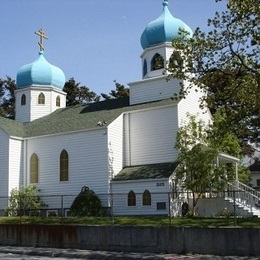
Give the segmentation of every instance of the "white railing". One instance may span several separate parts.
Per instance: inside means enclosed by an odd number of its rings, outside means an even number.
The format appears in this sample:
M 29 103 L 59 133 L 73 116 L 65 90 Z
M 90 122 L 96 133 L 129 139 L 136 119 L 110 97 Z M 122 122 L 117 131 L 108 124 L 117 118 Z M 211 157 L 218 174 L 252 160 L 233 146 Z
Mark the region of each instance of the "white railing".
M 228 183 L 228 197 L 236 202 L 241 205 L 242 205 L 250 210 L 251 212 L 258 207 L 260 207 L 260 192 L 238 181 L 236 181 L 232 183 Z

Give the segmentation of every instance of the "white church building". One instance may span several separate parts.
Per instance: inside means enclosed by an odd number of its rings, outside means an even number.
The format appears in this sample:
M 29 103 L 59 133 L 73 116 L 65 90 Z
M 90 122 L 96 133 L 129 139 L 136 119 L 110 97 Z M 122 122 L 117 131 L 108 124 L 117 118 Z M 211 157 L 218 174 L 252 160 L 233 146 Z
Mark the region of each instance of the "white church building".
M 206 122 L 211 120 L 210 112 L 202 111 L 199 106 L 200 92 L 191 91 L 185 99 L 172 99 L 174 95 L 179 93 L 180 87 L 180 80 L 174 79 L 167 80 L 168 74 L 167 65 L 174 51 L 171 43 L 172 39 L 178 37 L 179 28 L 184 29 L 192 34 L 191 29 L 182 21 L 172 16 L 168 8 L 168 1 L 164 0 L 163 5 L 163 10 L 160 16 L 146 26 L 141 36 L 141 44 L 144 51 L 141 55 L 142 67 L 142 79 L 129 83 L 130 96 L 126 98 L 114 99 L 83 105 L 66 107 L 66 94 L 63 90 L 65 79 L 64 71 L 46 61 L 44 52 L 40 50 L 38 58 L 32 63 L 22 66 L 17 74 L 17 89 L 15 93 L 16 103 L 15 107 L 16 115 L 15 120 L 0 117 L 0 142 L 1 146 L 0 169 L 0 209 L 2 215 L 8 204 L 8 197 L 12 188 L 31 185 L 35 185 L 41 190 L 40 194 L 50 209 L 60 210 L 61 204 L 60 199 L 53 199 L 60 196 L 73 195 L 62 203 L 62 209 L 69 209 L 72 202 L 83 186 L 90 187 L 100 198 L 104 208 L 112 208 L 114 215 L 166 215 L 173 209 L 167 194 L 173 191 L 173 179 L 178 153 L 174 148 L 177 131 L 182 124 L 187 118 L 187 113 L 195 115 Z M 186 86 L 187 82 L 181 82 Z

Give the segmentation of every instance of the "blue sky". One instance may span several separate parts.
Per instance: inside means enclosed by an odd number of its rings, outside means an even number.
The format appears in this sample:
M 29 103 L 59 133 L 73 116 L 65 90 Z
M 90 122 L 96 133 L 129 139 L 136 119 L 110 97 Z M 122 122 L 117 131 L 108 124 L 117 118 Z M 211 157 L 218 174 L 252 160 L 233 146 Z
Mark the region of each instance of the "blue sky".
M 132 82 L 141 79 L 141 61 L 140 56 L 143 51 L 140 44 L 140 37 L 147 24 L 158 17 L 162 11 L 162 0 L 41 0 L 0 0 L 1 7 L 0 24 L 0 78 L 10 77 L 16 80 L 16 73 L 22 65 L 30 63 L 38 58 L 39 47 L 37 43 L 39 39 L 34 33 L 42 27 L 49 39 L 44 41 L 45 57 L 50 63 L 61 68 L 64 72 L 67 80 L 72 77 L 82 85 L 86 86 L 98 94 L 107 93 L 114 88 L 114 80 L 126 86 L 128 82 Z M 225 9 L 226 0 L 220 3 L 215 3 L 215 0 L 169 0 L 169 9 L 173 16 L 182 20 L 194 30 L 197 26 L 208 31 L 207 19 L 213 17 L 215 12 Z

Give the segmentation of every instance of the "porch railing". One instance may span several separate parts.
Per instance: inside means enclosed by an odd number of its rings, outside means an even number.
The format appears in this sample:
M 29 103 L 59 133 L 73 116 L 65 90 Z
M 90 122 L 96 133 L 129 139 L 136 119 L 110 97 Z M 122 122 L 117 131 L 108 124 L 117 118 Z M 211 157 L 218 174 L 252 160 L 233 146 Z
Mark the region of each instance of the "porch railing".
M 228 183 L 228 192 L 225 194 L 229 197 L 228 198 L 233 200 L 238 204 L 248 209 L 252 212 L 255 210 L 259 210 L 260 212 L 260 192 L 238 181 L 236 181 L 232 183 Z

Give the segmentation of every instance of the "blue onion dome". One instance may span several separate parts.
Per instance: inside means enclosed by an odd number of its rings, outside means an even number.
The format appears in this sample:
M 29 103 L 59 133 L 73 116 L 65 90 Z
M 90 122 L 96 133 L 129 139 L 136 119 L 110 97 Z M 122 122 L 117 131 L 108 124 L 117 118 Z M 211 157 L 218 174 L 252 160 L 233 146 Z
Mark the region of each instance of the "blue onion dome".
M 143 49 L 145 49 L 155 45 L 167 42 L 171 42 L 174 39 L 176 39 L 180 37 L 179 33 L 179 29 L 183 29 L 189 33 L 188 37 L 191 38 L 193 33 L 190 27 L 181 20 L 174 17 L 173 17 L 168 8 L 168 1 L 164 0 L 163 5 L 163 11 L 161 15 L 155 20 L 150 22 L 147 26 L 143 32 L 141 36 L 141 45 Z
M 23 88 L 29 86 L 36 86 L 43 85 L 52 86 L 61 89 L 63 89 L 65 82 L 65 76 L 62 70 L 59 68 L 51 64 L 45 59 L 43 50 L 42 52 L 40 50 L 38 59 L 31 63 L 23 66 L 18 70 L 17 76 L 17 80 L 16 80 L 18 89 L 19 88 Z

